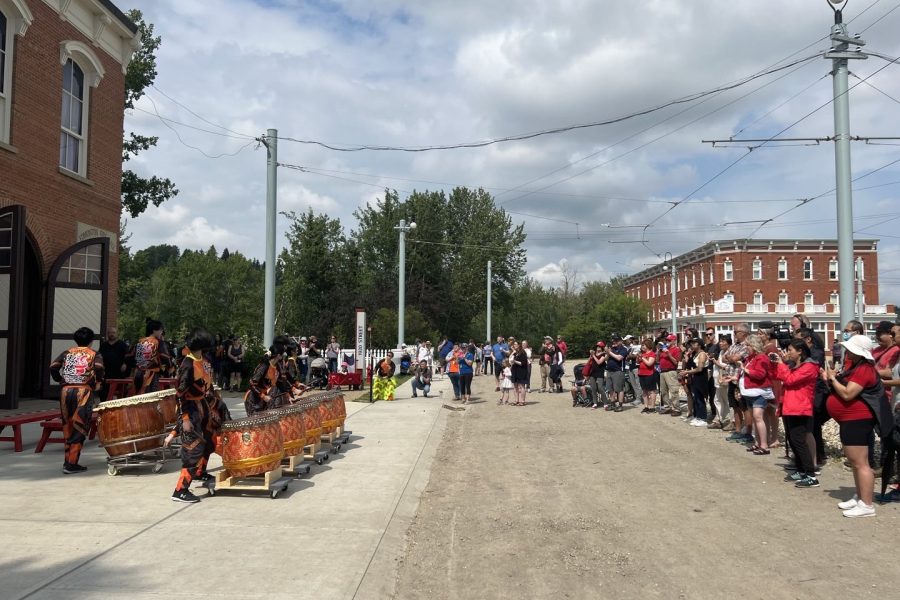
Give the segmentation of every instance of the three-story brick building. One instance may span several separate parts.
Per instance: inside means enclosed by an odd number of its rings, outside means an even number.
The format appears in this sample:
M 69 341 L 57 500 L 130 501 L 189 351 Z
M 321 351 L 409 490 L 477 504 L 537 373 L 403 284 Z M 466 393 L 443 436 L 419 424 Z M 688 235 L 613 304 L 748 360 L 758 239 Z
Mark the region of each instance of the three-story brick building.
M 52 395 L 53 389 L 46 367 L 56 354 L 71 344 L 71 333 L 80 326 L 89 326 L 99 334 L 115 319 L 118 264 L 115 253 L 119 228 L 125 81 L 125 70 L 138 43 L 136 26 L 109 0 L 0 0 L 0 408 L 16 408 L 19 397 Z
M 752 327 L 762 321 L 788 322 L 795 313 L 803 313 L 809 316 L 814 327 L 829 343 L 840 328 L 838 281 L 842 274 L 838 270 L 836 240 L 742 240 L 714 241 L 624 279 L 625 293 L 650 303 L 650 320 L 671 328 L 673 282 L 675 290 L 677 329 L 693 326 L 699 329 L 712 326 L 720 332 L 730 332 L 737 322 L 750 322 Z M 870 323 L 893 316 L 893 306 L 878 304 L 878 273 L 877 240 L 854 241 L 854 258 L 861 258 L 864 313 Z

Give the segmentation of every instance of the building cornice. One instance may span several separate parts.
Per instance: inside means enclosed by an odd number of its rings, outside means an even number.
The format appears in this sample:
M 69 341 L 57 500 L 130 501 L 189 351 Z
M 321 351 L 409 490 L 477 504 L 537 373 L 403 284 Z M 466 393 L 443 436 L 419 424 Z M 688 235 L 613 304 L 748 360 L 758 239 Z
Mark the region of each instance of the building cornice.
M 42 0 L 58 14 L 61 19 L 69 23 L 87 38 L 95 46 L 103 50 L 121 64 L 122 72 L 125 72 L 133 54 L 140 44 L 137 34 L 137 26 L 133 23 L 109 0 Z

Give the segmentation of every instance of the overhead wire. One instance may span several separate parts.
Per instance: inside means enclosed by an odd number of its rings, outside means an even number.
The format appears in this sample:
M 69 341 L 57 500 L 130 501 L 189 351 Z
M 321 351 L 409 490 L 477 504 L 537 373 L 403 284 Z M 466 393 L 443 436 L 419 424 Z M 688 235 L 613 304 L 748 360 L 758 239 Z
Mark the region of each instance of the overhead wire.
M 165 120 L 161 118 L 161 122 L 176 135 L 179 142 L 183 145 L 200 153 L 210 159 L 216 159 L 224 157 L 231 157 L 241 153 L 244 150 L 254 144 L 259 144 L 259 140 L 255 139 L 250 139 L 249 141 L 234 152 L 225 152 L 215 155 L 211 155 L 201 148 L 188 143 L 182 138 L 180 133 Z M 158 116 L 158 109 L 154 101 L 150 96 L 146 96 L 153 106 L 156 111 Z

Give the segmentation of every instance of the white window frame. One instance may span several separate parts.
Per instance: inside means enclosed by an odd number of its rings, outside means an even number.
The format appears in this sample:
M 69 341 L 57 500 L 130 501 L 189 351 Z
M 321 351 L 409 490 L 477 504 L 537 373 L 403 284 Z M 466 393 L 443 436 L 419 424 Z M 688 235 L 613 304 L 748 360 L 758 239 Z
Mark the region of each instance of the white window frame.
M 805 281 L 809 281 L 813 280 L 814 276 L 814 270 L 813 259 L 808 258 L 803 261 L 803 278 Z
M 73 171 L 60 163 L 60 169 L 64 172 L 72 172 L 83 177 L 87 177 L 88 169 L 88 153 L 90 122 L 90 112 L 91 88 L 95 88 L 99 85 L 105 74 L 105 70 L 100 60 L 92 49 L 81 41 L 67 40 L 60 43 L 60 64 L 64 67 L 70 60 L 81 69 L 84 76 L 82 108 L 82 131 L 80 135 L 62 126 L 60 115 L 60 139 L 65 133 L 79 139 L 78 158 L 78 169 Z M 61 102 L 65 99 L 65 91 L 63 87 Z M 61 89 L 64 84 L 63 78 L 59 77 Z
M 752 299 L 753 297 L 752 305 L 759 306 L 763 305 L 763 301 L 764 299 L 763 295 L 761 291 L 757 291 L 753 293 Z
M 700 271 L 700 285 L 703 286 L 705 285 L 705 271 L 701 266 Z
M 789 304 L 789 294 L 786 292 L 780 292 L 778 295 L 778 304 L 783 306 Z
M 734 276 L 733 261 L 730 259 L 726 259 L 723 263 L 723 281 L 733 281 Z
M 864 260 L 860 258 L 860 259 L 854 261 L 854 270 L 855 280 L 860 280 L 865 281 L 865 265 Z
M 778 280 L 784 281 L 788 280 L 788 264 L 786 259 L 780 258 L 777 264 L 777 270 Z
M 830 281 L 837 281 L 839 276 L 839 271 L 838 262 L 836 258 L 829 259 L 829 272 L 828 276 Z
M 723 294 L 723 299 L 729 301 L 733 304 L 735 300 L 735 297 L 734 293 L 730 292 L 725 292 L 727 293 Z
M 757 258 L 752 261 L 752 280 L 762 280 L 762 263 L 761 259 Z
M 829 296 L 829 303 L 835 305 L 833 306 L 838 306 L 839 304 L 839 294 L 836 292 L 832 292 Z
M 4 60 L 2 93 L 0 93 L 0 143 L 10 143 L 12 107 L 13 97 L 13 77 L 14 55 L 16 47 L 16 37 L 24 36 L 28 28 L 33 21 L 33 16 L 24 0 L 0 0 L 0 10 L 6 19 L 5 36 L 6 45 L 3 56 L 0 60 Z
M 73 104 L 73 100 L 79 102 L 81 111 L 80 120 L 80 131 L 76 131 L 67 127 L 68 123 L 61 123 L 60 162 L 60 168 L 86 177 L 87 131 L 88 127 L 89 101 L 90 94 L 88 90 L 87 75 L 78 62 L 72 59 L 68 59 L 63 68 L 63 87 L 61 95 L 63 107 L 67 103 Z M 74 96 L 66 87 L 65 72 L 71 62 L 74 79 L 75 68 L 80 72 L 82 77 L 80 98 Z M 68 136 L 76 140 L 77 148 L 74 154 L 75 168 L 70 168 L 63 156 L 63 147 Z
M 696 273 L 692 268 L 691 275 L 691 284 L 692 288 L 696 288 Z
M 814 299 L 814 294 L 811 292 L 806 292 L 804 295 L 804 303 L 807 307 L 815 304 Z

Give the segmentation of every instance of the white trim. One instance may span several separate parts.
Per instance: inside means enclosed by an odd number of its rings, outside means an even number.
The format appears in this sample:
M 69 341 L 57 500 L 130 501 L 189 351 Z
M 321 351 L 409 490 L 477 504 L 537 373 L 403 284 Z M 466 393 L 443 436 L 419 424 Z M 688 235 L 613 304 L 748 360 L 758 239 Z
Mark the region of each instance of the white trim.
M 71 170 L 66 165 L 60 164 L 61 168 L 86 178 L 87 176 L 87 164 L 88 154 L 87 150 L 90 121 L 90 86 L 82 86 L 83 97 L 80 99 L 82 112 L 81 117 L 81 132 L 76 132 L 69 129 L 60 122 L 60 131 L 79 140 L 78 153 L 78 166 L 77 170 Z M 70 60 L 82 70 L 86 83 L 91 74 L 89 70 L 85 70 L 80 62 L 75 58 L 67 58 L 65 64 Z M 61 101 L 64 102 L 68 100 L 68 95 L 63 86 L 65 81 L 61 81 L 59 86 L 64 88 L 61 91 Z
M 7 19 L 11 22 L 14 35 L 24 36 L 27 30 L 33 21 L 33 16 L 24 0 L 0 0 L 0 8 L 7 7 L 12 14 L 7 14 Z
M 71 40 L 67 40 L 60 43 L 60 64 L 64 66 L 69 59 L 77 63 L 84 73 L 90 87 L 97 87 L 105 74 L 105 70 L 100 60 L 90 47 L 79 41 Z M 85 61 L 89 64 L 85 65 Z
M 141 45 L 136 33 L 129 29 L 98 0 L 42 0 L 59 15 L 60 19 L 68 23 L 92 42 L 94 46 L 101 48 L 121 65 L 124 74 L 134 52 Z

